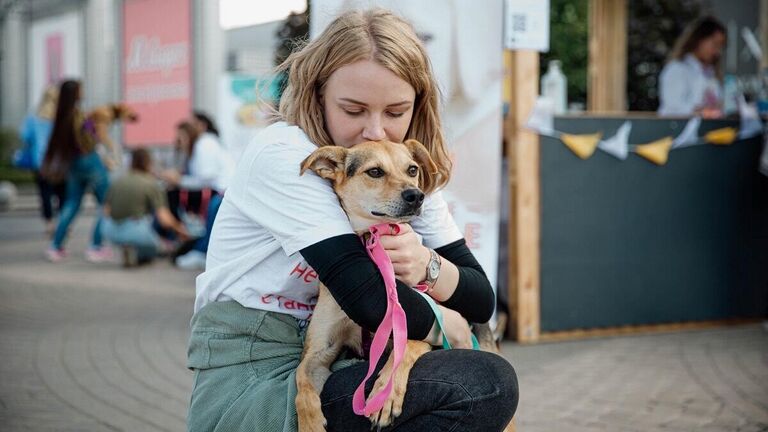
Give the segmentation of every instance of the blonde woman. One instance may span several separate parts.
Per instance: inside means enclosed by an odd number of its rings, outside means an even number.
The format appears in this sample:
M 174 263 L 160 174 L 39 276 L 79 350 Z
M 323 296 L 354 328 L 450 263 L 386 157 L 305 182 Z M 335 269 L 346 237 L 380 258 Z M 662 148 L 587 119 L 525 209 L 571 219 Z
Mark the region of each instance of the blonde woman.
M 450 169 L 438 111 L 438 92 L 426 53 L 410 24 L 387 11 L 349 12 L 335 19 L 319 37 L 288 58 L 281 68 L 288 72 L 288 83 L 279 108 L 280 120 L 255 137 L 240 160 L 213 227 L 205 271 L 198 280 L 187 365 L 196 372 L 188 419 L 189 431 L 236 430 L 295 431 L 295 372 L 302 349 L 302 337 L 316 300 L 319 280 L 323 281 L 347 315 L 364 328 L 374 331 L 386 310 L 384 281 L 355 234 L 328 181 L 312 174 L 299 175 L 299 165 L 317 146 L 353 146 L 365 141 L 416 139 L 425 144 L 439 167 L 434 179 L 438 189 L 449 181 Z M 400 300 L 408 316 L 408 338 L 440 343 L 434 334 L 435 317 L 426 301 L 410 288 L 426 280 L 432 287 L 431 295 L 440 302 L 450 341 L 462 349 L 471 347 L 467 322 L 486 322 L 491 316 L 495 301 L 489 282 L 461 236 L 439 191 L 430 190 L 421 215 L 402 228 L 400 235 L 383 237 L 382 243 L 394 263 Z M 398 430 L 442 430 L 487 431 L 502 430 L 515 412 L 518 396 L 515 370 L 500 356 L 475 350 L 436 350 L 423 356 L 411 371 L 404 409 L 393 425 Z M 352 394 L 365 375 L 367 362 L 359 360 L 338 361 L 321 394 L 328 430 L 370 430 L 370 421 L 352 413 Z M 436 251 L 440 268 L 438 276 L 427 278 L 427 267 Z
M 36 112 L 26 116 L 20 129 L 20 137 L 24 147 L 19 153 L 19 157 L 14 161 L 17 166 L 33 171 L 41 203 L 41 212 L 45 225 L 46 233 L 50 235 L 54 230 L 52 198 L 56 197 L 58 211 L 64 203 L 65 189 L 65 184 L 61 183 L 57 184 L 48 182 L 40 173 L 40 169 L 43 159 L 48 147 L 58 102 L 59 92 L 58 87 L 54 85 L 49 85 L 44 92 Z

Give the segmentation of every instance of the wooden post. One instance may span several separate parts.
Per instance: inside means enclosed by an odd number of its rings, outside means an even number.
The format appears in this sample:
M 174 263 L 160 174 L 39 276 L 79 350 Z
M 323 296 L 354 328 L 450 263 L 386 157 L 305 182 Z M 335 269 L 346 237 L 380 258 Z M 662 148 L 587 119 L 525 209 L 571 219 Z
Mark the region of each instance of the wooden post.
M 514 51 L 507 57 L 511 92 L 509 112 L 505 125 L 507 139 L 508 173 L 510 197 L 510 214 L 508 234 L 509 260 L 508 284 L 510 308 L 509 332 L 520 342 L 534 342 L 538 340 L 540 331 L 540 195 L 539 138 L 537 134 L 523 128 L 538 96 L 539 78 L 539 53 L 532 51 Z
M 761 70 L 768 67 L 768 0 L 761 0 L 759 8 L 760 13 L 759 32 L 758 38 L 759 37 L 763 52 L 762 54 L 762 58 L 760 65 Z
M 626 0 L 589 0 L 589 51 L 588 74 L 588 96 L 587 100 L 588 110 L 600 112 L 623 111 L 627 110 L 626 101 L 627 36 L 627 5 Z

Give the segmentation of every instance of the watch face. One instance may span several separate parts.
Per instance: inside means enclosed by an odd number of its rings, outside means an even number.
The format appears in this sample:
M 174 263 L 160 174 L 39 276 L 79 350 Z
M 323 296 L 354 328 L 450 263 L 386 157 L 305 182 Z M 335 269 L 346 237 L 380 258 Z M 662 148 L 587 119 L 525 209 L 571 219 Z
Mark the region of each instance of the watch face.
M 437 278 L 439 274 L 440 268 L 439 262 L 435 261 L 432 261 L 429 266 L 429 275 L 430 279 L 434 279 L 433 280 Z

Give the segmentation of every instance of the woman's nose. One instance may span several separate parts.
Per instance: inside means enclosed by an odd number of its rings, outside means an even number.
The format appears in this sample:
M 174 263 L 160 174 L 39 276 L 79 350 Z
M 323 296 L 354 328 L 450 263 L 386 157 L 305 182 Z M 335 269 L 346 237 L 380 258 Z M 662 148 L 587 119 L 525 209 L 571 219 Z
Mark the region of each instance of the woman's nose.
M 366 123 L 363 132 L 363 139 L 371 141 L 377 141 L 382 140 L 386 138 L 386 134 L 382 125 L 381 121 L 377 119 L 372 119 Z

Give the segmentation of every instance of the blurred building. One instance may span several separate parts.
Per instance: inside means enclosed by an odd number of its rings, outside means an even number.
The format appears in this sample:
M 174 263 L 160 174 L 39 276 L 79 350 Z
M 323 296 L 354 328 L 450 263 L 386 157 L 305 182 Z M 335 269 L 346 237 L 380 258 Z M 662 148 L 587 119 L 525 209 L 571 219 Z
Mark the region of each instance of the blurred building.
M 123 137 L 137 145 L 161 145 L 170 143 L 169 122 L 176 122 L 179 118 L 159 118 L 157 113 L 186 116 L 192 108 L 215 113 L 218 105 L 218 81 L 224 69 L 224 33 L 219 26 L 219 1 L 204 0 L 0 0 L 0 126 L 17 127 L 26 112 L 34 107 L 45 86 L 65 78 L 81 79 L 84 84 L 83 104 L 86 108 L 105 103 L 123 100 L 139 107 L 145 114 L 134 130 L 127 128 Z

